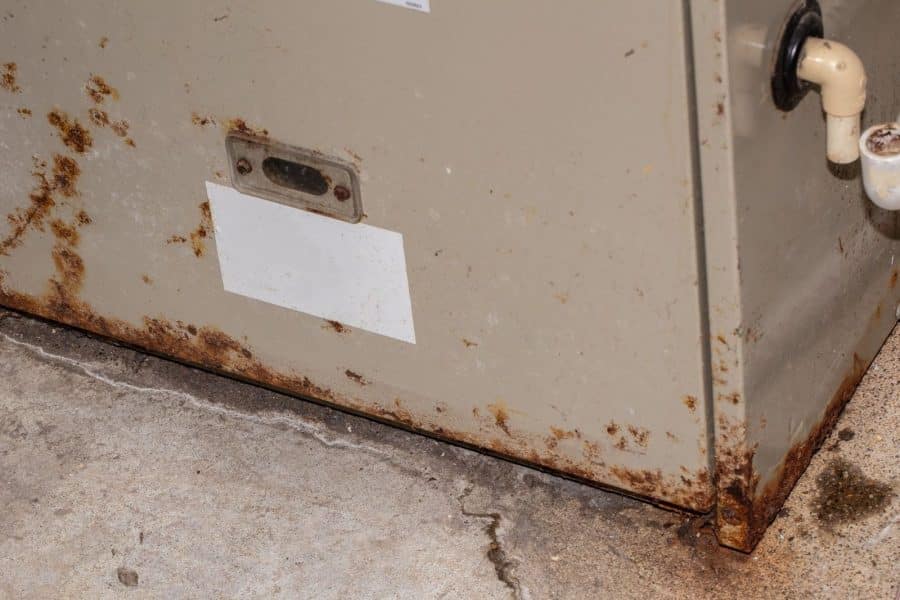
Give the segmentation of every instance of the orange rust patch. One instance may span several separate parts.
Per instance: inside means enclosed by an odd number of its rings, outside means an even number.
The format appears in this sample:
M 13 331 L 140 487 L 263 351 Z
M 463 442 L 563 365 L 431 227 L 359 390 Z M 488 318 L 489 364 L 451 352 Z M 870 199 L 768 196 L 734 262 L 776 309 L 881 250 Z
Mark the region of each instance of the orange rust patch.
M 153 281 L 147 274 L 142 274 L 141 278 L 144 283 L 148 285 L 152 285 Z
M 103 36 L 99 41 L 98 45 L 101 49 L 105 49 L 106 48 L 109 41 L 109 37 Z
M 364 386 L 369 384 L 369 381 L 365 379 L 362 375 L 351 370 L 347 369 L 345 372 L 345 376 L 349 379 L 355 382 L 360 385 Z
M 478 343 L 470 340 L 466 338 L 462 338 L 462 342 L 466 348 L 474 347 L 478 347 Z
M 119 100 L 119 94 L 117 90 L 106 82 L 104 78 L 98 75 L 92 74 L 85 86 L 86 93 L 91 97 L 94 102 L 99 104 L 103 103 L 106 97 L 110 97 L 114 100 Z
M 80 124 L 76 118 L 70 121 L 67 114 L 60 110 L 54 110 L 47 114 L 48 122 L 57 129 L 60 138 L 66 146 L 78 153 L 84 153 L 86 149 L 92 146 L 93 140 L 91 133 Z
M 614 436 L 618 433 L 619 429 L 619 427 L 614 421 L 610 421 L 610 422 L 606 427 L 606 431 L 610 436 Z
M 833 427 L 846 403 L 851 397 L 866 371 L 867 362 L 854 353 L 851 368 L 828 404 L 821 419 L 804 440 L 793 446 L 786 455 L 776 473 L 761 491 L 757 492 L 760 477 L 753 467 L 754 448 L 746 447 L 746 431 L 743 425 L 730 423 L 723 416 L 719 419 L 716 450 L 716 472 L 718 492 L 717 513 L 717 530 L 720 542 L 731 547 L 748 552 L 752 550 L 808 465 L 811 458 Z
M 125 144 L 131 147 L 136 147 L 136 144 L 132 138 L 128 137 L 123 140 Z
M 693 414 L 696 410 L 697 398 L 691 395 L 686 395 L 682 397 L 682 402 Z
M 205 252 L 205 241 L 212 226 L 212 221 L 209 202 L 204 200 L 199 206 L 201 214 L 201 222 L 194 231 L 190 233 L 191 245 L 195 256 L 202 257 Z
M 337 321 L 333 320 L 325 320 L 325 324 L 322 328 L 327 328 L 332 330 L 339 334 L 343 334 L 351 332 L 350 328 Z
M 70 197 L 77 195 L 76 184 L 81 172 L 78 163 L 71 158 L 57 154 L 54 155 L 53 182 L 54 189 L 57 190 L 65 196 Z
M 628 430 L 630 434 L 636 443 L 640 446 L 644 448 L 648 447 L 650 432 L 646 428 L 642 428 L 631 425 L 628 425 Z
M 53 188 L 46 176 L 44 170 L 47 164 L 34 158 L 35 166 L 32 174 L 37 180 L 35 187 L 29 196 L 30 205 L 25 209 L 19 208 L 6 216 L 12 230 L 7 237 L 0 241 L 0 255 L 8 255 L 9 251 L 19 246 L 25 233 L 30 227 L 43 232 L 43 222 L 56 202 L 52 196 Z
M 230 132 L 238 132 L 258 137 L 268 137 L 269 133 L 267 129 L 251 126 L 242 118 L 232 118 L 225 122 L 225 128 Z
M 24 118 L 30 118 L 32 115 L 32 111 L 26 107 L 22 107 L 17 109 L 17 113 Z
M 50 224 L 54 234 L 58 239 L 63 240 L 69 245 L 73 246 L 77 246 L 80 240 L 79 232 L 76 227 L 68 224 L 59 219 L 54 219 Z
M 733 392 L 729 394 L 718 394 L 717 398 L 721 401 L 724 401 L 735 405 L 740 403 L 741 397 L 740 392 Z
M 501 404 L 497 403 L 498 404 L 492 404 L 487 406 L 488 411 L 494 416 L 495 424 L 509 436 L 511 435 L 510 431 L 507 424 L 508 418 L 508 413 L 505 407 Z
M 17 64 L 14 62 L 8 62 L 3 65 L 3 69 L 0 73 L 0 87 L 12 93 L 20 93 L 21 89 L 16 80 L 17 76 Z
M 201 217 L 200 223 L 196 229 L 188 234 L 189 238 L 182 235 L 174 234 L 167 239 L 167 244 L 182 243 L 186 243 L 190 240 L 193 252 L 198 258 L 203 256 L 206 250 L 205 241 L 209 234 L 212 228 L 212 221 L 209 202 L 204 200 L 199 206 Z

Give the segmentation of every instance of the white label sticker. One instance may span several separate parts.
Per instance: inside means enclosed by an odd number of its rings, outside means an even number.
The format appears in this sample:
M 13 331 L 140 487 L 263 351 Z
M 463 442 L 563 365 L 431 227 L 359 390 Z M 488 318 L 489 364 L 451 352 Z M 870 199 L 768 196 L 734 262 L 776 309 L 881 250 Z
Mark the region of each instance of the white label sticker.
M 427 13 L 430 13 L 430 0 L 377 0 L 381 2 L 415 10 Z
M 217 250 L 224 287 L 227 291 L 414 344 L 415 335 L 402 234 L 364 224 L 352 224 L 244 194 L 230 187 L 206 182 L 211 207 Z

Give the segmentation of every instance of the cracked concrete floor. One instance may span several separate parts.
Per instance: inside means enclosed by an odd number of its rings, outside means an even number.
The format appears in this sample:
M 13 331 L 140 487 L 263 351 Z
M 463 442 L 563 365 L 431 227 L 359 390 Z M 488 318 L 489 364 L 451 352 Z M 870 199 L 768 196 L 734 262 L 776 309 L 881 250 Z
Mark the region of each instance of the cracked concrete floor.
M 859 520 L 822 523 L 816 516 L 817 478 L 838 457 L 858 466 L 868 476 L 897 489 L 900 419 L 900 328 L 896 330 L 863 381 L 834 432 L 751 557 L 716 547 L 707 531 L 680 514 L 346 414 L 108 344 L 74 331 L 12 314 L 0 322 L 0 598 L 188 598 L 211 597 L 284 598 L 894 598 L 900 582 L 900 506 L 895 495 L 877 512 Z

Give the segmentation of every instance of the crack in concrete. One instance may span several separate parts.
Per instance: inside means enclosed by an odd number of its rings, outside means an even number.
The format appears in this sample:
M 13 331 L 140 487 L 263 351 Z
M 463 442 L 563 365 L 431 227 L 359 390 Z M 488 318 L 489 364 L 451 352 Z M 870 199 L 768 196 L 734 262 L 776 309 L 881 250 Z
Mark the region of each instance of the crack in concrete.
M 468 486 L 458 498 L 461 513 L 465 516 L 489 520 L 484 530 L 490 541 L 486 556 L 493 565 L 497 577 L 511 592 L 512 597 L 516 600 L 527 600 L 529 596 L 513 570 L 518 566 L 518 562 L 508 556 L 498 534 L 498 530 L 502 521 L 502 515 L 498 512 L 475 512 L 467 510 L 465 506 L 465 500 L 471 493 L 474 487 Z
M 307 437 L 313 438 L 326 447 L 362 451 L 390 459 L 390 455 L 381 449 L 362 444 L 357 444 L 343 439 L 326 436 L 317 424 L 294 417 L 276 413 L 249 414 L 222 406 L 175 389 L 140 386 L 111 378 L 94 369 L 87 363 L 47 351 L 40 346 L 19 340 L 1 331 L 0 336 L 10 343 L 25 348 L 32 353 L 50 362 L 60 363 L 97 381 L 114 388 L 149 395 L 160 394 L 179 399 L 198 409 L 232 418 L 270 426 L 277 425 L 286 426 Z M 0 313 L 0 321 L 9 314 Z

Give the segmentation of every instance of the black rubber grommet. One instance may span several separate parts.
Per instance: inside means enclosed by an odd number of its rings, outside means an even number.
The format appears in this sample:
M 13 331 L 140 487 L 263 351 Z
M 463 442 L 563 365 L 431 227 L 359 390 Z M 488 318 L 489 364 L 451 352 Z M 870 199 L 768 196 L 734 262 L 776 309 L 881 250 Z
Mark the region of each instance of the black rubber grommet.
M 820 7 L 817 0 L 801 0 L 795 6 L 783 28 L 776 52 L 771 82 L 773 99 L 778 109 L 785 111 L 789 111 L 796 107 L 812 85 L 800 79 L 797 75 L 797 68 L 803 45 L 808 37 L 822 38 L 825 34 Z

